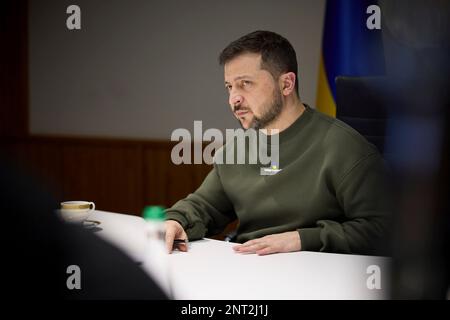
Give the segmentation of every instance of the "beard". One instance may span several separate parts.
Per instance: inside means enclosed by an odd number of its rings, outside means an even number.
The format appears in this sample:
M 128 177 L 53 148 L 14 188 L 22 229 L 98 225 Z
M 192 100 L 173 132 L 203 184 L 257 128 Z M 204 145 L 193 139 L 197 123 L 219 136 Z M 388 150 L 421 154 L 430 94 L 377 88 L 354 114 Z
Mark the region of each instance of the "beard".
M 280 114 L 283 108 L 283 104 L 281 92 L 278 88 L 275 88 L 272 97 L 271 101 L 265 105 L 262 109 L 262 114 L 259 116 L 254 115 L 251 123 L 249 127 L 255 130 L 263 129 L 276 119 Z M 238 120 L 242 128 L 245 129 L 242 125 L 242 123 Z

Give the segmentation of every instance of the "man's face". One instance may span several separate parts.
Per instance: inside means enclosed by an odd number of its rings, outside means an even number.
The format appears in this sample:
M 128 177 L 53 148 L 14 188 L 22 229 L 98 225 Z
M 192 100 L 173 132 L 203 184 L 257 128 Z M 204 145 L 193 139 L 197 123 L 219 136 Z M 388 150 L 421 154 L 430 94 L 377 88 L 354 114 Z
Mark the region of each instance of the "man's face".
M 263 129 L 278 117 L 283 107 L 283 102 L 281 93 L 277 83 L 268 71 L 261 69 L 261 55 L 253 53 L 245 53 L 238 56 L 225 64 L 225 85 L 229 93 L 229 103 L 234 114 L 244 129 L 254 128 L 255 129 Z

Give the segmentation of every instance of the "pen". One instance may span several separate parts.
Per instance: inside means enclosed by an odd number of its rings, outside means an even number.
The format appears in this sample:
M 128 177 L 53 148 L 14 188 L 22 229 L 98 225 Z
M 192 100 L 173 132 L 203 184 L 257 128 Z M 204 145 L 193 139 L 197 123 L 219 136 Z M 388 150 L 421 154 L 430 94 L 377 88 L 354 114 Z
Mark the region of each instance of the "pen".
M 180 249 L 180 247 L 179 246 L 184 244 L 187 247 L 188 240 L 186 239 L 174 239 L 173 244 L 173 248 L 176 249 L 176 248 Z

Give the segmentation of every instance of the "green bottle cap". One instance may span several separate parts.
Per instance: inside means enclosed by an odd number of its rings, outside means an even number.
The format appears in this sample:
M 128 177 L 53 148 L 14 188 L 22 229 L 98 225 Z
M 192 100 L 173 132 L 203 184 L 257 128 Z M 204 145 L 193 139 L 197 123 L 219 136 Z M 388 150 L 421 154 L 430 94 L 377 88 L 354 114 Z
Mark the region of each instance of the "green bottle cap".
M 165 220 L 165 214 L 164 207 L 162 206 L 146 206 L 143 211 L 143 218 L 146 220 Z

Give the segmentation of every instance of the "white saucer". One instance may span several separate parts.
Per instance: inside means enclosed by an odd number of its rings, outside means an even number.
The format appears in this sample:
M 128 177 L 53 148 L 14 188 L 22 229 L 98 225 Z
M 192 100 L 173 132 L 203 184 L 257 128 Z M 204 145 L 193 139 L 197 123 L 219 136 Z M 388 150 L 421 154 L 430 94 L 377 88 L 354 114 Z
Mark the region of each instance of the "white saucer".
M 92 220 L 85 220 L 82 222 L 84 227 L 87 228 L 93 228 L 97 227 L 101 223 L 100 221 Z

